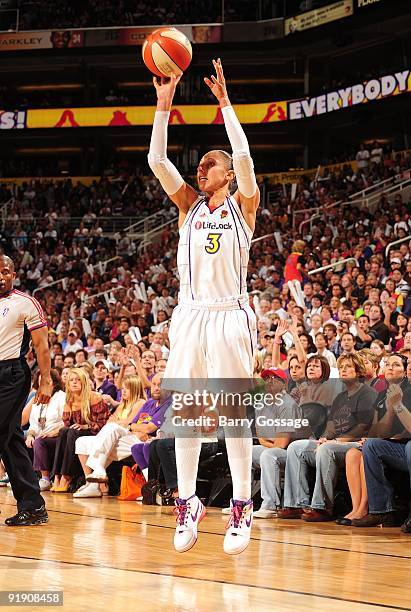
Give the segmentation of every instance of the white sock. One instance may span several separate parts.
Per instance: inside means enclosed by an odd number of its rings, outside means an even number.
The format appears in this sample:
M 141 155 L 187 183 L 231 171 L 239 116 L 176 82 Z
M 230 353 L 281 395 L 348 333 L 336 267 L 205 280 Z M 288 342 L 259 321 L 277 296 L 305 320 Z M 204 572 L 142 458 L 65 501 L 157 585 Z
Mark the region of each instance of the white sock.
M 225 440 L 228 458 L 231 472 L 233 487 L 233 500 L 249 501 L 251 494 L 251 477 L 252 455 L 252 438 L 249 431 L 245 431 L 241 428 L 230 427 L 225 429 Z
M 175 442 L 175 448 L 179 497 L 182 499 L 187 499 L 196 493 L 196 482 L 198 469 L 198 465 L 201 448 L 201 438 L 195 437 L 176 437 Z

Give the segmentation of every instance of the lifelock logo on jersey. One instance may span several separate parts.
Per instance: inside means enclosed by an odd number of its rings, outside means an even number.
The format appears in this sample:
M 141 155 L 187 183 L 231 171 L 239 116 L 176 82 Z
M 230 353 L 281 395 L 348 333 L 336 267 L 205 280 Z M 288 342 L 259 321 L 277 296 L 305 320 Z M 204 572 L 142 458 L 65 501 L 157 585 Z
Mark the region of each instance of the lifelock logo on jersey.
M 232 224 L 228 222 L 224 223 L 219 223 L 207 221 L 202 222 L 198 220 L 195 224 L 195 229 L 210 229 L 214 230 L 216 229 L 223 230 L 227 229 L 228 230 L 232 229 Z

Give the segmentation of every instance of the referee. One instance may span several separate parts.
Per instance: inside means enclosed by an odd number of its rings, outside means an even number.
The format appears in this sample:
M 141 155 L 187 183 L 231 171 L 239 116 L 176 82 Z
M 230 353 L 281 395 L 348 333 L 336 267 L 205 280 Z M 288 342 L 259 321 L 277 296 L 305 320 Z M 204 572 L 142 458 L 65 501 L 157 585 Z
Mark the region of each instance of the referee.
M 52 382 L 50 376 L 50 359 L 47 324 L 41 306 L 34 298 L 13 288 L 13 282 L 16 276 L 14 264 L 10 258 L 0 254 L 0 454 L 5 466 L 17 504 L 18 514 L 5 520 L 7 526 L 25 526 L 45 523 L 49 520 L 44 501 L 40 494 L 38 480 L 33 468 L 20 424 L 22 412 L 31 386 L 31 374 L 25 358 L 31 339 L 34 346 L 41 375 L 41 380 L 35 402 L 45 404 L 49 402 L 52 389 Z

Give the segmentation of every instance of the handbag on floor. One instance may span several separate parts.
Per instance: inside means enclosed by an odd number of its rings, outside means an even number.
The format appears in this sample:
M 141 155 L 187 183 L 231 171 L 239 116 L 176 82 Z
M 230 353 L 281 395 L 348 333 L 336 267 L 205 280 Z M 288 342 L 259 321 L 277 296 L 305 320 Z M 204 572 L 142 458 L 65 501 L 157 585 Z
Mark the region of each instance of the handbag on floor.
M 131 468 L 128 466 L 123 466 L 122 471 L 120 494 L 118 499 L 122 501 L 134 501 L 142 495 L 142 488 L 146 481 L 142 473 L 138 469 L 137 465 L 135 465 Z
M 158 503 L 159 499 L 159 494 L 162 487 L 157 479 L 151 479 L 143 485 L 141 492 L 143 498 L 142 501 L 143 505 L 161 505 L 161 503 Z

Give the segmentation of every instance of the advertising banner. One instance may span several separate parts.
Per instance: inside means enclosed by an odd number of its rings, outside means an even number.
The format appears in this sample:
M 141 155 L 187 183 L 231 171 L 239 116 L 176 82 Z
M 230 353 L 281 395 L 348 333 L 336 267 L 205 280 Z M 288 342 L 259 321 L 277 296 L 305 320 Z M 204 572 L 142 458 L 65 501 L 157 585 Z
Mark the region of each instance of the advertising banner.
M 382 5 L 384 0 L 355 0 L 357 8 L 360 9 L 366 8 L 371 6 L 375 6 Z
M 137 46 L 142 45 L 149 34 L 160 26 L 149 27 L 143 26 L 141 27 L 95 29 L 86 32 L 85 43 L 85 47 L 116 46 Z M 222 31 L 221 25 L 207 24 L 200 24 L 196 25 L 188 25 L 176 26 L 180 31 L 184 33 L 191 42 L 196 43 L 213 43 L 221 41 Z
M 141 26 L 143 27 L 114 28 L 83 30 L 28 31 L 17 32 L 0 34 L 0 51 L 12 51 L 46 49 L 58 49 L 79 47 L 141 46 L 148 34 L 155 30 L 158 26 L 151 27 Z M 179 25 L 178 29 L 182 31 L 192 43 L 219 43 L 222 38 L 222 26 L 218 24 Z
M 245 124 L 272 123 L 309 118 L 406 93 L 411 91 L 411 70 L 404 70 L 316 96 L 288 101 L 268 102 L 253 104 L 239 104 L 234 106 L 240 121 Z M 111 106 L 105 107 L 38 109 L 30 109 L 26 111 L 0 111 L 0 129 L 76 128 L 87 127 L 119 127 L 152 125 L 155 111 L 155 106 Z M 177 105 L 172 107 L 169 121 L 171 125 L 213 125 L 224 124 L 221 109 L 216 105 Z
M 74 127 L 135 126 L 152 125 L 155 111 L 155 106 L 123 106 L 120 107 L 78 108 L 29 110 L 27 114 L 27 128 L 67 128 Z M 220 107 L 212 105 L 182 105 L 172 107 L 170 118 L 170 124 L 179 125 L 224 124 Z M 287 102 L 278 103 L 244 104 L 234 106 L 239 118 L 242 123 L 269 123 L 287 120 Z
M 279 173 L 274 173 L 266 175 L 272 183 L 283 184 L 293 184 L 298 183 L 300 179 L 304 177 L 313 178 L 318 174 L 320 179 L 323 176 L 325 171 L 332 173 L 342 171 L 345 166 L 350 166 L 355 171 L 357 172 L 358 166 L 356 161 L 348 161 L 346 162 L 323 166 L 321 167 L 319 172 L 317 168 Z
M 77 47 L 84 47 L 84 31 L 78 30 L 62 30 L 60 31 L 38 31 L 6 33 L 0 35 L 0 51 L 12 51 L 31 50 L 50 49 L 55 48 L 59 49 Z
M 26 111 L 0 111 L 0 129 L 22 129 L 26 127 Z
M 353 15 L 353 0 L 341 0 L 333 4 L 297 15 L 285 20 L 285 35 L 293 34 L 302 31 L 323 25 Z
M 410 69 L 399 72 L 370 80 L 366 82 L 343 88 L 314 97 L 291 101 L 288 104 L 288 119 L 293 120 L 316 116 L 385 98 L 405 93 L 411 91 Z
M 223 37 L 224 42 L 228 42 L 251 41 L 249 40 L 260 41 L 270 40 L 282 38 L 284 34 L 284 19 L 271 19 L 267 20 L 254 22 L 236 22 L 224 24 Z

